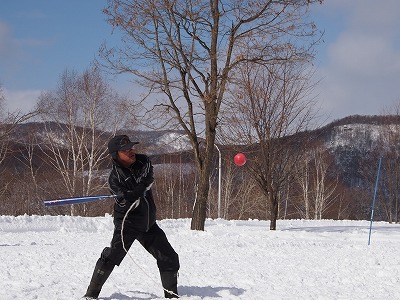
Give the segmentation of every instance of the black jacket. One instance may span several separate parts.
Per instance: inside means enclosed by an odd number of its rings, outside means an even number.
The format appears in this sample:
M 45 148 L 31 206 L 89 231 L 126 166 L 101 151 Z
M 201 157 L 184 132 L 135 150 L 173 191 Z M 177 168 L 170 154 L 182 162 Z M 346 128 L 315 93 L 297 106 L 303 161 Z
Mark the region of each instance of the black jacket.
M 126 212 L 131 209 L 125 221 L 125 225 L 130 226 L 139 231 L 148 231 L 151 226 L 156 222 L 156 208 L 150 187 L 154 180 L 153 173 L 153 167 L 148 157 L 143 154 L 136 154 L 136 162 L 128 168 L 121 166 L 117 161 L 113 160 L 113 164 L 111 172 L 109 176 L 109 185 L 111 193 L 117 195 L 114 207 L 114 224 L 121 224 Z

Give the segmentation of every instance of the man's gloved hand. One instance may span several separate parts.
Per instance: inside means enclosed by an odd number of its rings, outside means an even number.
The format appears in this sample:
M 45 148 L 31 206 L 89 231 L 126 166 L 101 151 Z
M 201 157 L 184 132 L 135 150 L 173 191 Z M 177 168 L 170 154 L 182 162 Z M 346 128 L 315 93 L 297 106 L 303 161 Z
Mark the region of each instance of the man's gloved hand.
M 135 189 L 125 191 L 123 194 L 125 199 L 131 203 L 132 203 L 141 197 L 145 195 L 144 194 L 146 190 L 146 185 L 142 183 L 140 183 L 133 188 Z
M 141 184 L 142 183 L 147 187 L 151 187 L 152 183 L 153 185 L 154 178 L 150 177 L 146 178 L 144 178 L 141 180 Z M 149 189 L 151 188 L 147 188 L 147 190 Z

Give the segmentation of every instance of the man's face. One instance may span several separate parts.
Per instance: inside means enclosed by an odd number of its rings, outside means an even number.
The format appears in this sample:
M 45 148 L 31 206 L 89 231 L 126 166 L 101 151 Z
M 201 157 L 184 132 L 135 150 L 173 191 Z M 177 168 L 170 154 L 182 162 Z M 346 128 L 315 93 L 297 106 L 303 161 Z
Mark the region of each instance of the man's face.
M 136 158 L 134 149 L 132 147 L 131 149 L 118 151 L 118 161 L 124 166 L 129 166 L 136 162 Z

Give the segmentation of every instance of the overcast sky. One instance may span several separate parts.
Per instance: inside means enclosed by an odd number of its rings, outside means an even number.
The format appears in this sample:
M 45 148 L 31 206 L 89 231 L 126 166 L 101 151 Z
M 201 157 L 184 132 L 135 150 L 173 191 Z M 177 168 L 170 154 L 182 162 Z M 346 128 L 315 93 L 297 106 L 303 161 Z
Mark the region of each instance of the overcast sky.
M 316 89 L 320 111 L 325 123 L 350 115 L 374 115 L 381 114 L 384 108 L 389 108 L 400 100 L 400 0 L 325 0 L 324 5 L 315 5 L 312 9 L 312 16 L 320 30 L 325 30 L 324 41 L 317 49 L 318 53 L 315 64 L 317 70 L 316 77 L 322 79 Z M 54 89 L 59 81 L 59 76 L 66 68 L 81 71 L 87 68 L 96 55 L 102 42 L 116 40 L 117 36 L 111 34 L 111 29 L 101 11 L 107 1 L 91 0 L 1 0 L 0 7 L 0 83 L 6 96 L 9 109 L 25 111 L 33 107 L 40 92 L 45 90 Z M 127 88 L 126 80 L 112 83 L 118 88 Z

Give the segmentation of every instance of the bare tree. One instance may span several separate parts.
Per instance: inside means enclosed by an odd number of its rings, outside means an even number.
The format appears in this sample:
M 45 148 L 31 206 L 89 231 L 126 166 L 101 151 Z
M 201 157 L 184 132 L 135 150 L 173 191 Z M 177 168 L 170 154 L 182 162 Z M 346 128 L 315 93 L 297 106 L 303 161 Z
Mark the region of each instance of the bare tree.
M 296 172 L 297 176 L 295 177 L 297 185 L 299 186 L 300 195 L 298 198 L 300 199 L 299 204 L 295 205 L 297 210 L 300 214 L 301 218 L 310 219 L 311 209 L 311 202 L 310 171 L 310 159 L 308 154 L 306 153 L 299 161 L 296 167 Z
M 11 111 L 6 111 L 6 99 L 3 92 L 1 85 L 0 86 L 0 176 L 0 196 L 6 192 L 7 188 L 11 181 L 11 179 L 5 179 L 8 177 L 4 175 L 4 168 L 1 167 L 5 159 L 10 155 L 12 155 L 11 150 L 12 135 L 16 129 L 17 125 L 22 123 L 26 121 L 35 116 L 36 112 L 34 111 L 26 113 L 22 113 L 21 111 L 9 112 Z
M 329 155 L 324 147 L 316 147 L 313 152 L 313 165 L 315 169 L 313 173 L 313 180 L 312 191 L 314 206 L 314 219 L 322 219 L 324 212 L 332 206 L 337 199 L 335 193 L 338 182 L 338 178 L 334 179 L 328 177 L 330 170 Z
M 19 201 L 23 200 L 30 209 L 25 212 L 29 214 L 33 213 L 38 214 L 42 212 L 41 208 L 43 207 L 40 197 L 44 187 L 40 185 L 40 179 L 46 171 L 42 168 L 43 164 L 37 157 L 38 147 L 34 130 L 33 128 L 25 137 L 22 147 L 15 154 L 15 158 L 20 162 L 23 167 L 20 173 L 22 175 L 17 178 L 19 189 L 24 189 L 25 196 Z M 16 197 L 20 198 L 20 194 Z
M 193 182 L 195 182 L 195 176 L 192 164 L 184 163 L 180 154 L 174 157 L 164 158 L 161 164 L 155 164 L 155 185 L 153 186 L 153 190 L 161 218 L 186 218 L 190 216 L 190 209 L 193 205 L 192 201 L 194 192 Z
M 382 205 L 385 211 L 386 217 L 388 222 L 399 222 L 400 208 L 400 193 L 399 189 L 400 183 L 400 151 L 398 146 L 400 142 L 400 124 L 396 122 L 385 121 L 383 126 L 379 126 L 380 130 L 377 153 L 378 151 L 382 157 L 383 154 L 382 165 L 382 171 L 380 177 L 382 201 Z M 395 117 L 399 118 L 400 114 L 400 101 L 385 109 L 384 110 L 383 114 L 387 116 L 382 119 L 387 119 Z
M 8 153 L 8 148 L 11 134 L 13 133 L 17 125 L 23 123 L 31 118 L 36 115 L 36 112 L 34 111 L 26 113 L 22 113 L 19 111 L 11 112 L 6 110 L 5 103 L 6 105 L 6 99 L 3 92 L 1 85 L 0 86 L 0 164 L 2 163 Z
M 47 142 L 41 148 L 46 157 L 46 163 L 56 170 L 62 181 L 62 188 L 64 196 L 89 195 L 104 188 L 105 180 L 99 185 L 95 180 L 99 175 L 101 165 L 107 157 L 106 141 L 124 124 L 125 114 L 118 109 L 125 100 L 121 97 L 109 86 L 95 67 L 86 71 L 81 75 L 67 70 L 62 74 L 59 87 L 54 91 L 43 93 L 40 97 L 38 104 L 38 109 L 43 120 L 47 121 L 46 138 Z M 73 209 L 70 214 L 74 214 Z
M 322 142 L 312 144 L 299 161 L 296 167 L 296 184 L 298 185 L 300 193 L 297 209 L 301 216 L 307 219 L 310 219 L 312 214 L 314 219 L 321 219 L 325 211 L 327 211 L 338 202 L 340 202 L 340 199 L 336 190 L 339 182 L 337 176 L 335 176 L 334 171 L 332 157 Z M 339 203 L 338 214 L 339 216 L 341 212 L 341 203 Z
M 221 187 L 221 193 L 220 214 L 223 219 L 234 219 L 263 218 L 265 215 L 265 201 L 256 182 L 247 174 L 245 169 L 239 168 L 233 164 L 232 160 L 227 157 L 223 160 L 223 167 Z M 210 184 L 209 208 L 210 212 L 209 217 L 217 217 L 218 215 L 217 178 L 216 173 L 213 182 L 215 184 Z
M 111 49 L 104 47 L 102 54 L 109 67 L 120 73 L 132 73 L 137 81 L 151 93 L 159 95 L 157 100 L 146 97 L 144 102 L 152 113 L 153 119 L 160 126 L 169 125 L 182 127 L 190 139 L 193 149 L 198 178 L 198 191 L 191 224 L 192 230 L 204 230 L 209 190 L 209 178 L 212 167 L 212 161 L 219 114 L 231 73 L 234 69 L 246 62 L 263 63 L 284 59 L 295 60 L 310 55 L 310 51 L 316 32 L 315 24 L 305 21 L 309 5 L 318 1 L 314 0 L 284 1 L 258 0 L 254 1 L 184 0 L 169 1 L 143 0 L 108 0 L 108 6 L 104 11 L 109 18 L 109 23 L 123 33 L 123 47 Z M 200 137 L 205 141 L 205 147 L 201 148 Z M 150 106 L 151 100 L 156 105 Z
M 0 165 L 4 160 L 7 152 L 8 146 L 8 138 L 7 138 L 10 132 L 10 130 L 7 126 L 8 121 L 7 123 L 5 116 L 5 107 L 4 109 L 5 103 L 5 99 L 1 86 L 0 87 L 0 112 L 1 122 L 0 143 Z
M 310 74 L 305 72 L 304 63 L 299 63 L 287 61 L 281 63 L 268 66 L 249 64 L 238 74 L 236 87 L 232 92 L 231 101 L 226 109 L 227 122 L 231 122 L 228 130 L 224 134 L 225 138 L 231 137 L 245 145 L 252 145 L 249 149 L 250 162 L 245 165 L 264 193 L 269 202 L 271 210 L 270 215 L 270 229 L 275 231 L 277 219 L 279 215 L 279 204 L 287 186 L 295 177 L 294 172 L 299 161 L 302 157 L 306 149 L 307 135 L 295 135 L 309 128 L 310 122 L 314 116 L 314 101 L 309 95 L 313 85 L 310 80 Z

